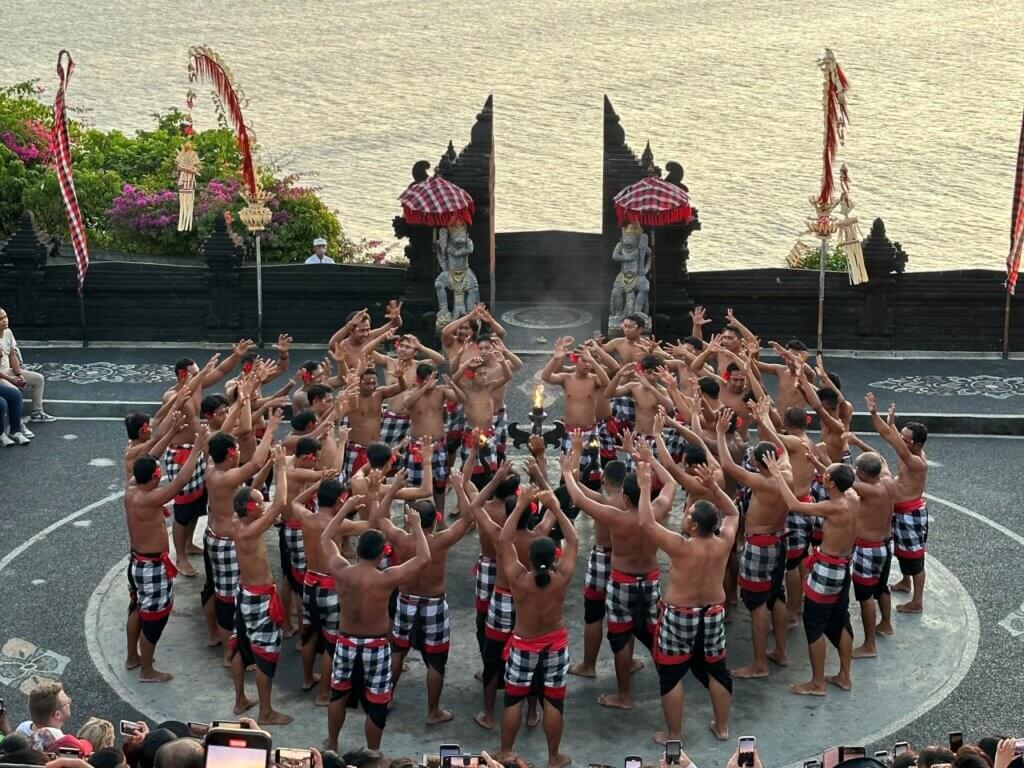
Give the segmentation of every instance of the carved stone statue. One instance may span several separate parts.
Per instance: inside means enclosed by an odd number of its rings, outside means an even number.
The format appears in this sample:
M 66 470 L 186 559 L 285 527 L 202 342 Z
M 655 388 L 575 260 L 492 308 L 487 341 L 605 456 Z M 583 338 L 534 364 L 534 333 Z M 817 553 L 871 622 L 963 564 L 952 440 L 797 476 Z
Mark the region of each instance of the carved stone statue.
M 621 264 L 620 270 L 613 283 L 611 294 L 609 328 L 617 328 L 624 317 L 630 314 L 639 314 L 645 318 L 645 328 L 650 328 L 649 313 L 649 299 L 650 284 L 647 276 L 651 267 L 651 253 L 648 243 L 648 235 L 643 232 L 641 227 L 634 223 L 623 228 L 620 242 L 616 244 L 612 254 L 613 261 Z
M 469 257 L 473 252 L 474 246 L 464 224 L 459 224 L 439 230 L 438 247 L 438 258 L 441 272 L 435 281 L 439 309 L 436 322 L 438 326 L 446 324 L 456 317 L 460 317 L 479 303 L 479 286 L 477 278 L 469 266 Z M 453 306 L 449 306 L 447 290 L 452 290 L 454 300 Z

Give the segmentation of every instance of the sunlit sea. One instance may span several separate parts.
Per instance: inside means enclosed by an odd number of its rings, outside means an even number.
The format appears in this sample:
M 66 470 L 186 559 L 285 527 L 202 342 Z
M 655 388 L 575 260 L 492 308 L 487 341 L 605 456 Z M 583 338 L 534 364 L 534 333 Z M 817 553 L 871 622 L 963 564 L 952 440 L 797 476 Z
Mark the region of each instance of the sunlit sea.
M 495 97 L 497 231 L 545 229 L 596 231 L 600 226 L 602 95 L 609 94 L 637 154 L 650 139 L 657 161 L 679 160 L 704 228 L 691 239 L 692 269 L 780 266 L 802 229 L 821 175 L 821 78 L 815 59 L 829 45 L 851 81 L 849 132 L 841 157 L 849 165 L 855 212 L 866 224 L 879 215 L 910 256 L 910 269 L 1002 268 L 1007 253 L 1013 176 L 1024 98 L 1024 3 L 1019 0 L 844 2 L 717 0 L 618 3 L 548 0 L 485 2 L 217 2 L 134 0 L 124 2 L 8 0 L 0 11 L 0 82 L 40 78 L 52 97 L 58 49 L 68 47 L 79 65 L 67 99 L 97 126 L 131 131 L 152 124 L 151 113 L 184 105 L 188 47 L 205 42 L 224 56 L 250 101 L 246 114 L 256 131 L 265 161 L 312 174 L 351 238 L 391 238 L 390 223 L 416 159 L 435 161 L 451 139 L 460 150 L 488 93 Z M 201 93 L 195 115 L 197 128 L 215 124 L 211 103 Z

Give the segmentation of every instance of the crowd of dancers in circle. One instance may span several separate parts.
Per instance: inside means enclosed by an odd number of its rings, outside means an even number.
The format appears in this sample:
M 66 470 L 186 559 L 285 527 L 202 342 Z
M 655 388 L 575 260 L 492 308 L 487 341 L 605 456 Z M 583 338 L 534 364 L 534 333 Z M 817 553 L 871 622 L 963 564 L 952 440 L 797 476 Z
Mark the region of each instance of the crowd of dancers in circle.
M 290 337 L 278 338 L 276 361 L 259 357 L 250 341 L 240 341 L 224 360 L 179 360 L 159 412 L 126 416 L 125 507 L 131 545 L 126 665 L 148 683 L 172 679 L 154 666 L 155 649 L 172 611 L 176 575 L 196 576 L 188 556 L 203 555 L 206 581 L 202 596 L 210 646 L 223 645 L 223 662 L 233 673 L 235 714 L 252 710 L 261 726 L 291 721 L 272 705 L 272 685 L 284 638 L 299 634 L 304 687 L 327 712 L 327 749 L 336 749 L 348 707 L 364 706 L 366 745 L 378 749 L 408 650 L 421 651 L 426 667 L 427 723 L 444 723 L 455 716 L 441 704 L 451 628 L 446 590 L 446 556 L 471 531 L 479 538 L 474 587 L 483 707 L 474 719 L 482 729 L 500 728 L 500 752 L 512 752 L 524 713 L 530 727 L 543 723 L 552 768 L 571 762 L 559 749 L 568 675 L 592 677 L 605 634 L 614 657 L 616 691 L 599 696 L 600 705 L 626 710 L 632 708 L 631 674 L 644 662 L 634 654 L 637 640 L 649 649 L 657 670 L 666 727 L 653 735 L 660 744 L 682 738 L 684 676 L 690 670 L 711 695 L 714 736 L 726 740 L 734 678 L 764 678 L 789 662 L 791 627 L 802 621 L 813 676 L 790 691 L 818 697 L 853 686 L 852 660 L 883 652 L 877 636 L 893 634 L 889 572 L 894 555 L 904 578 L 891 588 L 911 595 L 897 611 L 922 611 L 928 515 L 924 499 L 926 427 L 916 422 L 897 426 L 893 405 L 883 417 L 870 393 L 865 400 L 875 431 L 895 454 L 896 468 L 850 430 L 853 408 L 836 376 L 798 340 L 771 344 L 779 362 L 761 361 L 761 341 L 728 310 L 722 331 L 704 340 L 705 311 L 694 309 L 692 335 L 671 345 L 642 334 L 642 317 L 627 317 L 613 340 L 559 338 L 540 378 L 563 391 L 566 434 L 558 458 L 535 436 L 521 460 L 509 458 L 505 391 L 523 362 L 502 342 L 506 332 L 482 304 L 442 329 L 440 354 L 402 330 L 401 303 L 392 301 L 378 329 L 363 309 L 328 340 L 326 357 L 305 363 L 274 392 L 269 386 L 290 371 Z M 565 600 L 577 564 L 585 568 L 583 659 L 570 666 Z M 726 626 L 740 602 L 750 614 L 754 660 L 740 669 L 727 666 Z M 275 583 L 264 536 L 277 525 L 282 577 Z M 594 545 L 579 563 L 576 524 L 591 518 Z M 851 582 L 865 635 L 855 648 L 849 612 Z M 826 642 L 838 648 L 839 670 L 825 676 Z M 209 515 L 201 549 L 192 542 L 197 519 Z M 256 702 L 246 692 L 246 669 L 255 671 Z M 495 711 L 499 688 L 505 698 L 499 724 Z M 807 432 L 814 416 L 820 425 L 817 440 Z M 658 552 L 671 563 L 663 581 Z M 765 392 L 766 379 L 775 378 L 774 399 Z M 293 411 L 286 435 L 282 407 Z M 172 517 L 173 557 L 165 518 Z

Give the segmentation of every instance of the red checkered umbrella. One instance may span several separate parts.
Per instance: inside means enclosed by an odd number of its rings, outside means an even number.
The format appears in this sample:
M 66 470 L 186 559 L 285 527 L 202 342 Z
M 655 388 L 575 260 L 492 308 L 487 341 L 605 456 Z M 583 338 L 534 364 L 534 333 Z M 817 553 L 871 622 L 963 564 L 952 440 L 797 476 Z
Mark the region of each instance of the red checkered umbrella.
M 644 226 L 660 226 L 686 222 L 690 220 L 692 212 L 687 192 L 679 186 L 654 176 L 649 176 L 622 189 L 613 199 L 616 216 L 620 225 L 635 222 Z
M 433 176 L 423 181 L 410 185 L 399 197 L 403 210 L 404 217 L 409 224 L 436 227 L 447 227 L 458 222 L 471 225 L 475 204 L 468 192 L 439 176 Z

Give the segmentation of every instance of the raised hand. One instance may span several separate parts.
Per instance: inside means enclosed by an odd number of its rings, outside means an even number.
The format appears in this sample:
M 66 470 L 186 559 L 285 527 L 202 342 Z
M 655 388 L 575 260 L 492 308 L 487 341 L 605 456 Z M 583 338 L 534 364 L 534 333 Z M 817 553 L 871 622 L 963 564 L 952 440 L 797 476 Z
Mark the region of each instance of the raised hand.
M 197 430 L 197 437 L 195 441 L 195 448 L 204 449 L 209 441 L 210 433 L 209 425 L 201 424 Z
M 716 422 L 716 434 L 723 435 L 727 433 L 731 425 L 731 421 L 734 415 L 733 410 L 723 406 L 719 411 Z
M 405 518 L 407 528 L 411 530 L 420 529 L 421 527 L 421 519 L 418 512 L 407 512 Z
M 700 327 L 711 322 L 711 321 L 706 315 L 706 311 L 703 306 L 697 305 L 689 314 L 694 326 Z
M 713 470 L 705 463 L 694 466 L 694 474 L 704 487 L 710 490 L 714 490 L 717 486 L 717 482 L 715 479 Z
M 532 456 L 537 457 L 543 456 L 545 452 L 545 444 L 543 438 L 539 435 L 530 435 L 527 442 L 528 449 Z
M 779 459 L 772 452 L 766 452 L 764 456 L 764 463 L 772 477 L 778 479 L 782 479 L 782 470 Z
M 877 400 L 874 394 L 870 392 L 866 394 L 865 399 L 868 410 L 871 415 L 877 413 Z
M 649 463 L 643 462 L 637 463 L 637 479 L 639 487 L 642 491 L 649 492 L 651 485 L 652 469 Z
M 621 444 L 624 451 L 628 454 L 632 455 L 635 449 L 634 434 L 632 430 L 626 429 L 621 433 Z
M 401 490 L 405 487 L 408 480 L 408 470 L 404 468 L 395 473 L 392 479 L 391 486 L 396 492 Z
M 659 405 L 655 413 L 653 421 L 653 434 L 657 435 L 661 434 L 664 428 L 667 415 L 664 407 Z
M 283 355 L 287 355 L 289 353 L 290 347 L 293 341 L 292 337 L 285 333 L 279 334 L 279 335 L 277 344 L 273 345 L 273 348 Z
M 250 339 L 242 339 L 234 344 L 232 350 L 233 354 L 237 356 L 242 356 L 254 346 L 254 342 Z

